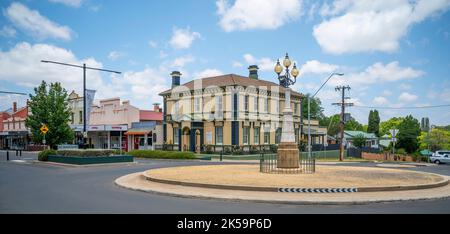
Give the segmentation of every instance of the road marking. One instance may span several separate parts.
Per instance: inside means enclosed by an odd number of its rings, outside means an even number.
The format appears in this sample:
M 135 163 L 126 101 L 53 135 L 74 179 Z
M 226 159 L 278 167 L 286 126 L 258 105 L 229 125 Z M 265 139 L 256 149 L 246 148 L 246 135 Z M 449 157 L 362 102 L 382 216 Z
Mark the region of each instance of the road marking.
M 356 188 L 280 188 L 279 187 L 278 192 L 291 193 L 351 193 L 358 192 L 358 189 Z

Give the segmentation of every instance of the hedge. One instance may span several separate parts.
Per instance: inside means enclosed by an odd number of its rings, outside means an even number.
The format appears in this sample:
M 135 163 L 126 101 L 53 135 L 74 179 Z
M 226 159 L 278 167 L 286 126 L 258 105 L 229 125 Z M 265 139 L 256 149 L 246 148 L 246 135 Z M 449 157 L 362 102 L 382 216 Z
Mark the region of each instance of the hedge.
M 58 150 L 57 153 L 58 155 L 67 156 L 75 156 L 79 157 L 92 156 L 107 156 L 118 155 L 120 154 L 119 150 L 106 149 L 106 150 L 100 149 L 102 150 L 89 149 L 91 150 Z
M 55 150 L 44 150 L 40 152 L 39 152 L 38 156 L 38 160 L 41 161 L 48 161 L 48 156 L 51 155 L 56 155 L 57 153 L 57 151 Z
M 193 152 L 189 152 L 171 151 L 150 150 L 149 150 L 134 150 L 126 153 L 135 157 L 146 158 L 150 158 L 169 159 L 194 159 L 196 158 Z

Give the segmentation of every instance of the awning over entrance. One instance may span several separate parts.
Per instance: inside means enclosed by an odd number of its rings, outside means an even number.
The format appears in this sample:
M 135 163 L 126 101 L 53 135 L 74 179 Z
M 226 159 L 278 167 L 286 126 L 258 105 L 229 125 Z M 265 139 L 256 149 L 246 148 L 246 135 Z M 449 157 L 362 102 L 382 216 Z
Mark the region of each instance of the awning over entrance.
M 155 130 L 155 125 L 154 127 L 144 128 L 132 128 L 128 130 L 125 134 L 126 135 L 143 135 L 148 134 L 153 131 Z

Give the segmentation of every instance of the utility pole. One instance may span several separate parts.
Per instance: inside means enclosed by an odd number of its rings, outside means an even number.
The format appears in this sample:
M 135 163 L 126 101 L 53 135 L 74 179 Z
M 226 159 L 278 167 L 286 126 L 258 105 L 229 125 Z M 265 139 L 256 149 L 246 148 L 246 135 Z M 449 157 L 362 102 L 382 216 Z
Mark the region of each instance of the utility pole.
M 347 84 L 347 86 L 337 86 L 335 89 L 335 91 L 341 91 L 342 96 L 341 97 L 341 102 L 339 103 L 333 103 L 333 105 L 336 105 L 341 106 L 340 125 L 340 150 L 339 161 L 343 161 L 344 155 L 344 146 L 343 141 L 344 135 L 345 121 L 344 116 L 345 118 L 345 107 L 348 106 L 353 106 L 353 103 L 346 103 L 345 100 L 348 99 L 350 99 L 345 96 L 345 89 L 350 90 L 350 88 Z

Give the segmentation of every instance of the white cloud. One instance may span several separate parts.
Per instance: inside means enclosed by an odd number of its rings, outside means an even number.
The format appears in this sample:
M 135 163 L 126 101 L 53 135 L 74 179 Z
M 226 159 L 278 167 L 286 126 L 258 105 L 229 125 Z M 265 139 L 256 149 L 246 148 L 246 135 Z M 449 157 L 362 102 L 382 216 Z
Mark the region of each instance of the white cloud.
M 68 6 L 72 7 L 76 7 L 77 8 L 81 6 L 83 1 L 84 0 L 48 0 L 51 2 L 57 3 L 61 3 Z
M 376 105 L 385 105 L 389 103 L 389 102 L 385 97 L 379 96 L 377 98 L 376 96 L 373 100 L 373 103 Z
M 339 0 L 334 2 L 331 7 L 327 4 L 323 5 L 321 11 L 321 15 L 325 17 L 331 16 L 331 18 L 326 19 L 321 23 L 315 26 L 313 34 L 317 41 L 325 52 L 336 54 L 374 51 L 391 52 L 397 50 L 399 46 L 399 40 L 407 34 L 409 28 L 413 25 L 420 22 L 433 15 L 447 10 L 450 5 L 450 0 L 419 0 L 415 1 L 403 0 L 386 0 L 368 1 L 346 0 Z
M 403 83 L 399 85 L 399 88 L 403 90 L 409 90 L 413 87 L 409 84 Z
M 114 61 L 123 56 L 122 55 L 120 52 L 116 51 L 111 51 L 108 55 L 108 59 L 111 59 L 109 60 Z
M 93 58 L 79 59 L 70 51 L 56 46 L 45 44 L 37 44 L 31 45 L 25 42 L 17 44 L 8 51 L 0 51 L 0 80 L 12 82 L 17 85 L 27 87 L 35 87 L 43 80 L 50 82 L 61 82 L 67 90 L 82 90 L 82 72 L 80 69 L 52 64 L 41 63 L 40 60 L 49 60 L 75 64 L 81 64 L 85 63 L 90 66 L 102 68 L 102 64 Z M 101 77 L 98 71 L 88 70 L 87 73 L 89 88 L 103 87 Z
M 194 73 L 194 79 L 202 78 L 206 77 L 210 77 L 219 76 L 224 74 L 223 72 L 217 69 L 206 69 L 200 72 Z
M 240 62 L 236 61 L 233 61 L 232 63 L 232 67 L 235 68 L 242 68 L 243 66 Z
M 174 28 L 172 37 L 169 42 L 172 47 L 176 49 L 185 49 L 189 48 L 195 39 L 201 38 L 201 34 L 197 32 L 191 32 L 189 28 L 189 27 L 185 29 Z
M 157 48 L 158 44 L 157 42 L 153 41 L 149 41 L 148 44 L 150 47 L 154 49 Z
M 233 5 L 230 5 L 228 0 L 216 0 L 217 13 L 221 18 L 219 24 L 221 28 L 227 32 L 238 30 L 259 29 L 275 29 L 283 25 L 300 17 L 302 13 L 302 1 L 298 0 L 236 0 Z
M 322 63 L 316 60 L 310 60 L 301 66 L 300 71 L 301 74 L 309 74 L 307 73 L 313 74 L 317 74 L 330 73 L 336 70 L 338 67 L 337 65 Z
M 340 77 L 335 77 L 331 79 L 329 83 L 334 86 L 339 85 L 361 86 L 379 83 L 386 82 L 392 82 L 417 78 L 424 75 L 424 71 L 416 70 L 410 67 L 400 67 L 398 61 L 394 61 L 385 65 L 382 63 L 378 62 L 372 65 L 365 69 L 365 71 L 358 73 L 345 74 L 344 76 Z
M 410 102 L 414 101 L 418 99 L 418 96 L 416 95 L 411 94 L 407 92 L 403 92 L 403 94 L 402 92 L 398 98 L 399 101 L 404 102 Z
M 182 68 L 183 67 L 187 64 L 191 63 L 195 61 L 195 59 L 194 57 L 189 55 L 190 56 L 184 56 L 175 58 L 175 59 L 170 65 L 170 67 L 178 68 Z
M 44 79 L 47 83 L 54 82 L 60 82 L 69 93 L 72 89 L 81 94 L 82 92 L 82 70 L 75 68 L 39 62 L 42 60 L 50 60 L 64 62 L 74 64 L 81 64 L 85 63 L 89 66 L 103 68 L 102 64 L 93 58 L 79 59 L 69 50 L 51 45 L 47 44 L 31 44 L 24 42 L 19 44 L 7 51 L 0 51 L 0 83 L 4 81 L 11 82 L 18 86 L 30 88 L 37 86 Z M 169 74 L 166 70 L 147 68 L 142 71 L 126 71 L 121 75 L 102 73 L 108 79 L 102 79 L 101 72 L 90 70 L 87 71 L 87 88 L 97 90 L 95 98 L 100 99 L 115 97 L 120 97 L 123 99 L 130 100 L 131 104 L 143 108 L 151 108 L 152 103 L 157 102 L 162 102 L 161 97 L 157 94 L 170 88 L 170 81 Z
M 384 90 L 382 94 L 384 95 L 382 96 L 388 96 L 392 95 L 392 92 L 388 90 Z
M 15 37 L 17 32 L 16 31 L 13 27 L 9 26 L 7 26 L 5 25 L 0 31 L 0 36 L 9 37 Z
M 31 10 L 23 4 L 17 2 L 13 2 L 4 12 L 4 15 L 18 28 L 33 36 L 39 38 L 37 39 L 56 38 L 66 40 L 71 40 L 72 35 L 71 29 L 66 26 L 61 26 L 43 16 L 36 10 Z
M 253 55 L 246 53 L 248 54 L 244 54 L 243 57 L 245 61 L 248 65 L 258 65 L 260 71 L 269 71 L 273 70 L 274 67 L 276 63 L 277 62 L 267 57 L 259 58 L 259 59 L 254 57 Z

